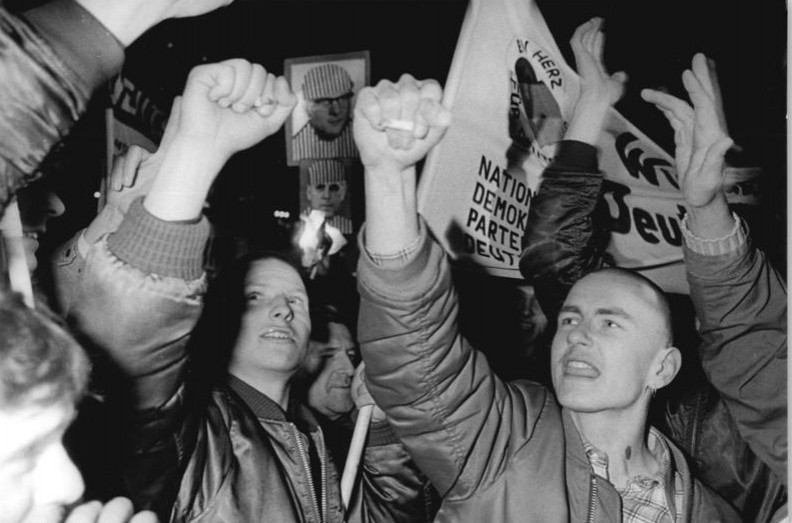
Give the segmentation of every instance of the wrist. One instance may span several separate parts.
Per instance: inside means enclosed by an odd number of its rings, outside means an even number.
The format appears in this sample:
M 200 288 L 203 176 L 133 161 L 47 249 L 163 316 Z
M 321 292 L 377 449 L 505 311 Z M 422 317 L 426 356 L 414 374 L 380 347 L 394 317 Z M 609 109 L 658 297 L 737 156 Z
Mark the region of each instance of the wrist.
M 727 201 L 724 194 L 722 192 L 706 205 L 696 206 L 686 204 L 688 219 L 687 221 L 690 232 L 699 238 L 704 239 L 710 239 L 721 238 L 729 234 L 734 229 L 734 219 L 729 210 Z
M 581 98 L 578 101 L 573 112 L 569 125 L 565 134 L 565 139 L 569 140 L 573 140 L 594 145 L 598 140 L 604 126 L 610 106 L 607 101 L 597 100 L 592 100 L 588 98 Z
M 128 46 L 151 27 L 161 21 L 166 13 L 160 8 L 151 8 L 159 3 L 146 0 L 77 0 L 75 1 L 88 11 L 106 27 L 124 46 Z
M 151 214 L 165 221 L 173 221 L 192 220 L 200 216 L 206 197 L 213 182 L 225 163 L 226 156 L 210 147 L 182 138 L 176 138 L 164 153 L 151 189 L 145 199 L 144 206 Z

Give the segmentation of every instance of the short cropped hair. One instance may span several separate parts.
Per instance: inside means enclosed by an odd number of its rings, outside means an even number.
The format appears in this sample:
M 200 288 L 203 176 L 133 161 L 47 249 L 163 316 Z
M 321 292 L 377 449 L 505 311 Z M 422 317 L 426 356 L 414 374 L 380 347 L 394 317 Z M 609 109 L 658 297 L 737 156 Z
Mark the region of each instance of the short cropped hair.
M 664 335 L 667 346 L 672 346 L 673 342 L 673 328 L 671 311 L 669 301 L 663 290 L 649 278 L 635 271 L 629 269 L 618 267 L 603 267 L 587 273 L 585 275 L 605 273 L 612 273 L 621 275 L 639 283 L 648 288 L 655 296 L 659 304 L 659 308 L 658 312 L 661 316 L 665 332 Z
M 60 320 L 42 304 L 38 304 L 35 310 L 28 308 L 19 294 L 0 289 L 0 410 L 12 412 L 34 407 L 46 407 L 63 403 L 76 404 L 85 392 L 90 371 L 90 363 L 84 350 L 68 332 Z

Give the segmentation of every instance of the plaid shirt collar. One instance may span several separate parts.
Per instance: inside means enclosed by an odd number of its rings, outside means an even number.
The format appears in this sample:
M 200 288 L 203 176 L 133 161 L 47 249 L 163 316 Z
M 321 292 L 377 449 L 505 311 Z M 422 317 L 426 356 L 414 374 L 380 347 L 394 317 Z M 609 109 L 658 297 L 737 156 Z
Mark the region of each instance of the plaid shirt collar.
M 622 499 L 623 523 L 660 523 L 671 522 L 681 519 L 684 492 L 680 474 L 674 470 L 670 450 L 663 436 L 655 428 L 650 427 L 646 445 L 657 460 L 660 466 L 657 472 L 650 476 L 637 476 L 629 480 L 625 488 L 616 490 Z M 609 456 L 584 439 L 582 444 L 594 471 L 598 476 L 610 481 L 608 470 Z

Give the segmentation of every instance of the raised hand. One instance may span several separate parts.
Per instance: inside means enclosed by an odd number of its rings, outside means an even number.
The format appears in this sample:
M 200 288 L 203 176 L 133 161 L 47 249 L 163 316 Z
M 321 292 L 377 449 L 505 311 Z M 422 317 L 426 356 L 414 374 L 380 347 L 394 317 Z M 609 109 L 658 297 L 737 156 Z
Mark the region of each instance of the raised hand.
M 366 87 L 359 92 L 355 108 L 354 134 L 362 162 L 367 169 L 387 168 L 399 171 L 412 167 L 441 139 L 451 121 L 451 112 L 441 105 L 442 89 L 435 80 L 417 80 L 406 73 L 395 83 L 383 80 L 374 87 Z
M 135 514 L 132 503 L 127 498 L 117 497 L 104 504 L 98 501 L 94 501 L 82 504 L 75 508 L 69 515 L 64 523 L 158 523 L 158 518 L 152 511 L 143 511 Z
M 580 76 L 581 86 L 581 99 L 588 101 L 598 101 L 612 105 L 619 101 L 624 94 L 627 77 L 626 72 L 618 72 L 610 75 L 604 67 L 603 54 L 605 35 L 602 30 L 604 19 L 595 17 L 577 28 L 570 41 L 575 58 L 577 71 Z
M 716 77 L 712 77 L 710 67 L 714 68 L 703 54 L 699 53 L 693 57 L 691 68 L 683 73 L 682 79 L 693 106 L 671 95 L 656 90 L 644 89 L 641 94 L 644 100 L 654 104 L 666 117 L 674 130 L 675 144 L 675 161 L 681 187 L 689 208 L 703 208 L 719 200 L 725 206 L 725 197 L 723 193 L 724 176 L 723 171 L 725 154 L 734 143 L 727 133 L 719 88 Z
M 261 65 L 253 64 L 241 59 L 232 59 L 220 63 L 198 66 L 191 71 L 183 94 L 181 118 L 176 132 L 179 137 L 215 151 L 225 160 L 238 151 L 246 149 L 278 131 L 296 104 L 296 99 L 285 79 L 267 72 Z
M 577 28 L 570 41 L 576 62 L 577 71 L 580 77 L 581 91 L 564 138 L 594 145 L 601 133 L 609 108 L 620 100 L 624 93 L 627 76 L 623 71 L 610 75 L 604 67 L 603 56 L 605 36 L 602 30 L 603 18 L 593 18 Z

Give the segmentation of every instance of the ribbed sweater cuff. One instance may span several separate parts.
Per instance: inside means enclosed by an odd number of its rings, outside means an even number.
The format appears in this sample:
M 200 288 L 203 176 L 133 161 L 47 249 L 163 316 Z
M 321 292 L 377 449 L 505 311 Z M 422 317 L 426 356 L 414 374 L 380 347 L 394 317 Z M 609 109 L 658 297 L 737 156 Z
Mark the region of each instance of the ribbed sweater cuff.
M 107 28 L 89 12 L 72 0 L 54 0 L 37 8 L 27 11 L 23 15 L 53 47 L 64 62 L 93 90 L 119 71 L 125 57 L 123 46 Z
M 131 205 L 123 221 L 116 232 L 108 237 L 108 247 L 114 255 L 124 262 L 146 273 L 189 280 L 195 280 L 203 275 L 203 254 L 209 232 L 209 224 L 203 216 L 197 223 L 171 222 L 161 220 L 146 211 L 141 197 Z

